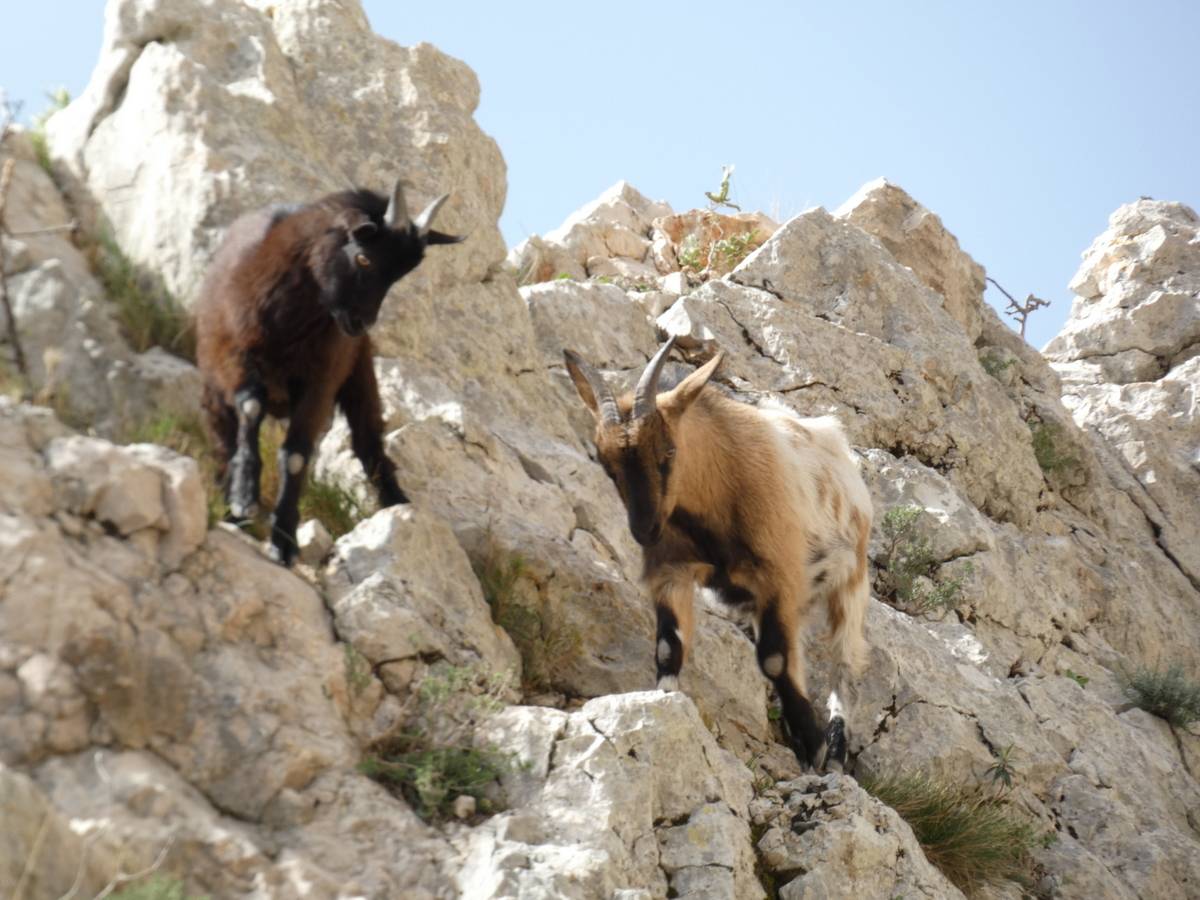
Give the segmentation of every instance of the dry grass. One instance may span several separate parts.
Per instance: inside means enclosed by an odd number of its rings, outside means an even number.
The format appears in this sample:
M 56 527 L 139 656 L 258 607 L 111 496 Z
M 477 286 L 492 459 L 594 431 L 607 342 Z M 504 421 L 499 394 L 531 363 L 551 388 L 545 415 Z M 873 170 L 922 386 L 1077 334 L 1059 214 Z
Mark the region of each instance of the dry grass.
M 1200 682 L 1188 676 L 1180 663 L 1172 663 L 1164 669 L 1153 669 L 1140 667 L 1131 672 L 1122 673 L 1121 677 L 1125 691 L 1130 700 L 1142 709 L 1180 727 L 1188 727 L 1192 722 L 1200 721 Z
M 910 825 L 927 858 L 951 881 L 969 895 L 987 885 L 1009 881 L 1027 883 L 1032 873 L 1033 863 L 1029 852 L 1040 841 L 1034 825 L 1003 799 L 985 792 L 977 786 L 958 785 L 918 775 L 903 775 L 860 781 L 864 789 L 892 808 Z

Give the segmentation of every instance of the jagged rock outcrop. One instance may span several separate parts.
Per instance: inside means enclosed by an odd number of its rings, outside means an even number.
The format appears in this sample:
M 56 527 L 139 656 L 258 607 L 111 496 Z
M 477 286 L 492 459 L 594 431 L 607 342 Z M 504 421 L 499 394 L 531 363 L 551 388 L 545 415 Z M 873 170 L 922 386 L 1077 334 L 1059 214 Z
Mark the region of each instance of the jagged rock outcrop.
M 939 609 L 907 605 L 888 593 L 888 540 L 877 527 L 871 547 L 879 589 L 868 614 L 871 661 L 852 698 L 851 749 L 860 775 L 908 770 L 974 785 L 1011 745 L 1012 803 L 1058 842 L 1035 850 L 1044 890 L 1075 897 L 1196 896 L 1200 737 L 1128 706 L 1116 672 L 1169 657 L 1200 664 L 1200 597 L 1189 569 L 1186 467 L 1164 480 L 1156 453 L 1178 461 L 1195 374 L 1187 343 L 1172 338 L 1165 378 L 1113 386 L 1114 373 L 1153 374 L 1134 352 L 1115 369 L 1074 348 L 1108 340 L 1099 324 L 1068 330 L 1057 372 L 982 303 L 981 270 L 934 216 L 896 186 L 871 183 L 836 215 L 813 209 L 739 246 L 751 253 L 725 277 L 682 271 L 679 250 L 715 213 L 674 213 L 623 183 L 506 259 L 497 226 L 505 175 L 497 147 L 471 120 L 479 88 L 467 67 L 426 45 L 402 49 L 371 34 L 359 4 L 342 0 L 110 0 L 102 55 L 89 90 L 49 125 L 52 156 L 87 224 L 106 223 L 132 258 L 188 299 L 225 224 L 252 205 L 301 199 L 357 181 L 380 189 L 406 173 L 415 203 L 450 188 L 445 227 L 471 234 L 465 245 L 436 249 L 387 301 L 376 338 L 389 447 L 413 506 L 379 512 L 330 548 L 312 529 L 313 581 L 270 565 L 248 537 L 208 527 L 195 465 L 166 451 L 80 436 L 31 406 L 0 405 L 0 796 L 56 812 L 47 820 L 63 856 L 102 852 L 84 868 L 89 885 L 155 862 L 215 897 L 762 897 L 765 871 L 784 895 L 959 896 L 926 862 L 906 825 L 845 777 L 801 778 L 768 717 L 767 691 L 743 624 L 703 604 L 681 695 L 647 691 L 653 683 L 652 611 L 637 582 L 640 560 L 615 491 L 589 456 L 591 422 L 560 366 L 569 345 L 627 385 L 666 333 L 678 335 L 684 366 L 725 350 L 724 385 L 748 400 L 840 417 L 857 448 L 879 520 L 889 508 L 914 504 L 929 545 L 928 585 L 958 580 L 961 593 Z M 506 708 L 474 723 L 473 741 L 514 754 L 500 811 L 431 826 L 355 765 L 413 724 L 423 681 L 449 665 L 498 675 Z M 1137 208 L 1090 258 L 1081 289 L 1112 317 L 1147 308 L 1141 338 L 1158 332 L 1155 294 L 1192 293 L 1194 224 L 1179 207 Z M 1132 401 L 1130 441 L 1115 441 L 1071 366 L 1088 370 L 1092 392 L 1174 391 L 1182 410 L 1170 429 L 1141 424 L 1166 401 Z M 365 487 L 340 422 L 323 442 L 319 470 L 358 492 Z M 30 847 L 28 814 L 0 846 L 0 874 Z M 819 702 L 826 682 L 819 623 L 814 623 L 811 685 Z M 155 156 L 136 167 L 122 150 L 154 128 Z M 34 859 L 37 889 L 59 897 L 50 862 Z M 87 267 L 64 246 L 45 250 L 64 271 Z
M 104 290 L 93 275 L 85 255 L 73 242 L 69 226 L 75 219 L 49 175 L 41 168 L 28 135 L 14 130 L 0 146 L 0 160 L 15 159 L 5 218 L 12 239 L 4 238 L 3 261 L 19 339 L 28 368 L 29 392 L 54 406 L 64 418 L 108 435 L 130 431 L 149 408 L 161 414 L 189 412 L 199 403 L 200 385 L 194 367 L 156 347 L 144 353 L 134 353 L 120 331 L 112 304 L 105 301 Z M 18 375 L 15 357 L 5 346 L 1 374 L 10 378 Z M 0 315 L 0 340 L 8 341 L 6 318 Z
M 1065 327 L 1044 349 L 1064 384 L 1064 401 L 1080 426 L 1102 437 L 1141 488 L 1130 493 L 1156 529 L 1156 538 L 1195 585 L 1200 585 L 1200 549 L 1195 538 L 1200 531 L 1200 361 L 1200 216 L 1181 203 L 1141 200 L 1119 208 L 1110 218 L 1109 227 L 1083 255 L 1083 263 L 1069 286 L 1077 295 Z

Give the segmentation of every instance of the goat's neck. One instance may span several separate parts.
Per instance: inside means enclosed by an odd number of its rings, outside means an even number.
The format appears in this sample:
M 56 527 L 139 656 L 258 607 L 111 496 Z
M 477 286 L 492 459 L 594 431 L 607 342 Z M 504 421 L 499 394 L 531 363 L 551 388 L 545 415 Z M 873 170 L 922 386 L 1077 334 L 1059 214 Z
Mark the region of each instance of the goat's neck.
M 676 505 L 711 521 L 726 520 L 736 504 L 740 486 L 737 442 L 720 412 L 701 400 L 685 412 L 677 425 L 678 467 L 679 490 Z

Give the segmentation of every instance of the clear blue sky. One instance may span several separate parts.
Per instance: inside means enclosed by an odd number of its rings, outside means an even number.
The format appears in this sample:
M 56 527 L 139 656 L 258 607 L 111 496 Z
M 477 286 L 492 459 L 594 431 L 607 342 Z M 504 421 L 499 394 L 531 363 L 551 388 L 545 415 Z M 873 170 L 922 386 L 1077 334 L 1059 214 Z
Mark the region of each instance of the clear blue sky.
M 498 140 L 509 167 L 508 203 L 501 224 L 510 246 L 531 233 L 543 233 L 620 178 L 680 209 L 704 203 L 701 191 L 715 187 L 722 163 L 735 162 L 734 199 L 785 218 L 815 203 L 834 208 L 868 180 L 885 175 L 940 215 L 970 253 L 1015 296 L 1034 292 L 1053 302 L 1030 320 L 1029 341 L 1039 347 L 1057 331 L 1070 306 L 1069 282 L 1081 254 L 1118 205 L 1143 195 L 1200 205 L 1200 2 L 1048 2 L 668 3 L 405 3 L 365 0 L 375 30 L 403 44 L 427 40 L 472 65 L 482 81 L 479 123 Z M 62 84 L 78 95 L 96 59 L 101 31 L 100 0 L 6 4 L 0 36 L 0 84 L 33 111 L 41 106 L 43 90 Z

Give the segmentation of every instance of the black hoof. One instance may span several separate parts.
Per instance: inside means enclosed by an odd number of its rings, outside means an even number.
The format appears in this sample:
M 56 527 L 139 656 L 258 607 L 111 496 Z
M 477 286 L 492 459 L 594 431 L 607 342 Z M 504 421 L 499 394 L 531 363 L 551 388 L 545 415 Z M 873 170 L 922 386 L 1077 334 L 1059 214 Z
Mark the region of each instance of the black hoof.
M 285 567 L 290 567 L 298 554 L 298 547 L 294 536 L 289 536 L 278 530 L 273 530 L 267 552 L 271 560 Z
M 826 771 L 844 772 L 847 752 L 847 742 L 845 722 L 841 716 L 836 716 L 828 722 L 825 734 L 825 753 L 822 768 Z

